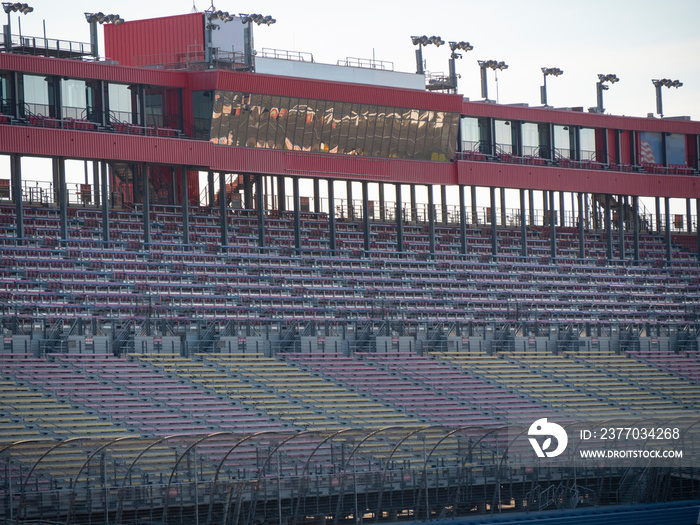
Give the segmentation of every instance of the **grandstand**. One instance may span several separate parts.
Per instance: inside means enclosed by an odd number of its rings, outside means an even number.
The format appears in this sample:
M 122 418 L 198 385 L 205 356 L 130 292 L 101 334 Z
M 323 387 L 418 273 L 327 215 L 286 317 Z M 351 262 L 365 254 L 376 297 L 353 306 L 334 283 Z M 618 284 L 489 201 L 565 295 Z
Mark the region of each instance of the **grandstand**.
M 686 119 L 648 119 L 471 101 L 428 85 L 395 87 L 391 71 L 376 81 L 315 80 L 257 72 L 274 69 L 274 58 L 192 53 L 187 40 L 156 51 L 145 34 L 167 31 L 174 19 L 204 41 L 203 12 L 105 27 L 105 46 L 115 63 L 56 57 L 53 50 L 11 46 L 0 54 L 0 152 L 9 165 L 10 179 L 0 182 L 0 523 L 342 523 L 416 521 L 591 523 L 658 522 L 660 514 L 681 524 L 697 521 L 700 492 L 700 279 L 698 230 L 700 124 Z M 527 439 L 527 426 L 544 418 L 559 422 L 573 438 L 593 425 L 671 430 L 680 434 L 625 443 L 598 437 L 579 447 L 682 447 L 684 456 L 673 460 L 581 461 L 576 448 L 555 462 L 538 459 Z M 84 161 L 86 179 L 72 192 L 66 161 Z M 51 158 L 52 173 L 28 173 L 31 157 Z M 66 93 L 76 88 L 85 95 L 81 107 L 70 106 Z M 686 214 L 671 213 L 671 201 L 685 203 Z M 519 207 L 507 207 L 507 196 L 519 195 Z M 156 55 L 156 64 L 136 63 Z

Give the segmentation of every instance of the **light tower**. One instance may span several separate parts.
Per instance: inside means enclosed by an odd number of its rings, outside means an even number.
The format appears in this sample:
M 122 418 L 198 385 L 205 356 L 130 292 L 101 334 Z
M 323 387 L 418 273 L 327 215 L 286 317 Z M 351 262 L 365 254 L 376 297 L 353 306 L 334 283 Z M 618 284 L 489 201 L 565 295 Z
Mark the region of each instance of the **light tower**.
M 652 79 L 652 82 L 655 87 L 656 93 L 656 103 L 657 113 L 661 117 L 663 117 L 662 96 L 661 91 L 661 87 L 666 86 L 664 87 L 671 88 L 671 87 L 678 88 L 684 84 L 678 80 L 673 80 L 664 78 L 662 79 Z

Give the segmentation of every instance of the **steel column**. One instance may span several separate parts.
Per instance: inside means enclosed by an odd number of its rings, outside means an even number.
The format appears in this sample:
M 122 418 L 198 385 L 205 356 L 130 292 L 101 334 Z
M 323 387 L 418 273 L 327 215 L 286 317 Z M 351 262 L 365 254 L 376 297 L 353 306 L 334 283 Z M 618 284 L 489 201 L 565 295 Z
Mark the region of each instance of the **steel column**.
M 624 235 L 625 233 L 625 224 L 624 215 L 625 209 L 624 202 L 624 198 L 622 195 L 618 195 L 618 229 L 619 235 L 618 244 L 618 248 L 621 260 L 625 260 L 626 256 Z
M 672 263 L 671 237 L 671 229 L 670 206 L 670 201 L 669 197 L 665 197 L 664 201 L 665 213 L 666 230 L 665 234 L 666 252 L 666 259 L 668 263 Z
M 549 192 L 550 210 L 550 244 L 551 258 L 552 262 L 555 262 L 557 257 L 556 254 L 556 218 L 555 214 L 554 209 L 555 200 L 554 191 L 550 190 Z
M 102 161 L 101 164 L 102 198 L 101 207 L 102 205 L 102 238 L 105 243 L 110 243 L 110 232 L 109 209 L 109 196 L 108 171 L 108 166 L 106 161 Z
M 403 220 L 402 197 L 402 192 L 401 183 L 396 183 L 395 186 L 396 201 L 395 206 L 396 204 L 395 216 L 397 232 L 397 245 L 396 249 L 399 253 L 404 251 L 403 230 Z
M 264 188 L 263 175 L 259 173 L 256 177 L 256 183 L 257 189 L 256 193 L 257 201 L 258 223 L 258 242 L 260 248 L 265 247 L 265 227 L 264 204 L 265 200 L 264 195 Z
M 495 258 L 497 255 L 497 240 L 496 217 L 496 206 L 495 187 L 490 187 L 490 211 L 491 233 L 491 240 L 492 256 Z
M 634 261 L 639 264 L 640 258 L 640 234 L 639 211 L 639 196 L 633 196 L 632 199 L 633 227 L 633 241 Z
M 180 178 L 181 200 L 183 227 L 183 244 L 187 247 L 190 243 L 190 235 L 189 212 L 188 184 L 187 183 L 188 173 L 186 167 L 178 167 Z
M 151 238 L 150 217 L 150 202 L 149 179 L 149 168 L 147 164 L 140 164 L 139 166 L 141 173 L 142 181 L 142 202 L 143 208 L 142 213 L 144 229 L 144 249 L 150 249 Z
M 300 204 L 299 177 L 295 176 L 292 177 L 293 187 L 293 203 L 294 207 L 293 216 L 293 224 L 295 244 L 295 250 L 300 251 L 301 247 L 301 243 Z
M 226 186 L 226 174 L 223 172 L 219 172 L 219 211 L 220 233 L 220 239 L 222 250 L 225 250 L 228 244 L 228 232 L 227 209 Z
M 465 198 L 465 194 L 464 194 L 466 186 L 464 185 L 458 185 L 459 199 L 460 221 L 460 242 L 461 252 L 463 255 L 467 255 L 467 247 L 466 226 L 467 222 L 466 217 L 467 216 Z
M 328 212 L 329 216 L 329 243 L 331 252 L 335 254 L 337 249 L 336 242 L 335 208 L 334 185 L 334 181 L 328 178 L 327 183 L 328 202 L 329 210 Z
M 528 253 L 527 244 L 527 237 L 526 214 L 526 202 L 525 189 L 521 188 L 520 190 L 520 218 L 521 240 L 521 257 L 527 257 Z
M 611 199 L 609 194 L 605 194 L 604 219 L 604 223 L 606 235 L 606 254 L 608 261 L 612 260 L 613 256 L 613 244 L 612 240 L 611 217 L 611 212 L 610 208 L 611 204 Z
M 435 253 L 435 215 L 434 192 L 434 188 L 431 184 L 427 186 L 428 198 L 428 223 L 429 233 L 429 253 L 434 256 Z
M 577 196 L 578 197 L 578 201 L 577 205 L 578 209 L 578 226 L 579 248 L 579 259 L 585 259 L 585 231 L 584 224 L 585 226 L 584 207 L 584 197 L 583 193 L 579 192 Z
M 58 192 L 60 224 L 60 237 L 62 241 L 68 241 L 67 209 L 68 205 L 67 191 L 65 177 L 65 159 L 61 157 L 55 159 L 55 176 L 58 186 Z
M 369 257 L 370 247 L 370 232 L 369 209 L 368 181 L 362 181 L 362 195 L 363 217 L 363 228 L 364 250 L 364 255 Z
M 15 207 L 16 223 L 16 234 L 19 244 L 23 243 L 22 239 L 24 238 L 24 219 L 23 206 L 22 187 L 21 164 L 21 158 L 19 154 L 10 154 L 10 160 L 12 195 Z
M 285 177 L 282 175 L 278 175 L 277 178 L 278 209 L 281 213 L 286 211 L 286 192 Z M 297 208 L 296 203 L 296 196 L 293 196 L 295 209 Z M 297 177 L 293 177 L 293 181 L 294 180 L 299 178 Z M 297 191 L 298 189 L 298 180 L 297 181 Z

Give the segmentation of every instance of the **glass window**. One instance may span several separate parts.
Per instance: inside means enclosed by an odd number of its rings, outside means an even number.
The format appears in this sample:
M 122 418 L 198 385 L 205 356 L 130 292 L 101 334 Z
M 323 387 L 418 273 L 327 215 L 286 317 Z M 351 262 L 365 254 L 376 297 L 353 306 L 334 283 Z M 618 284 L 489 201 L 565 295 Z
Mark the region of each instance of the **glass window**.
M 279 104 L 277 111 L 277 129 L 275 135 L 275 148 L 280 150 L 287 149 L 286 135 L 288 126 L 289 112 L 291 101 L 288 97 L 280 97 Z
M 512 134 L 510 121 L 502 120 L 495 120 L 494 122 L 496 149 L 496 154 L 512 154 L 513 150 L 512 145 Z
M 62 115 L 64 118 L 83 119 L 87 118 L 86 85 L 85 81 L 76 79 L 61 79 Z
M 28 75 L 24 75 L 23 79 L 24 91 L 24 101 L 28 106 L 30 112 L 36 115 L 49 116 L 49 107 L 48 84 L 43 76 Z
M 670 134 L 666 136 L 666 143 L 667 165 L 678 165 L 685 166 L 687 161 L 686 158 L 686 146 L 685 135 L 681 134 Z
M 477 151 L 478 149 L 479 134 L 478 119 L 473 117 L 464 117 L 460 119 L 462 139 L 462 147 L 463 151 Z
M 639 155 L 641 164 L 663 164 L 662 138 L 661 133 L 655 132 L 645 132 L 640 132 L 640 150 Z
M 305 103 L 305 122 L 303 138 L 303 143 L 300 145 L 303 151 L 311 151 L 315 124 L 315 105 L 313 100 L 307 100 Z
M 336 122 L 334 118 L 334 110 L 335 104 L 332 102 L 327 102 L 324 114 L 324 119 L 323 128 L 319 150 L 322 152 L 332 152 L 332 148 L 336 148 L 337 153 L 337 145 L 334 141 L 337 136 L 336 126 Z
M 352 104 L 348 103 L 341 103 L 342 109 L 340 115 L 340 130 L 338 140 L 338 148 L 337 152 L 343 154 L 350 153 L 350 150 L 348 146 L 351 115 L 352 111 Z
M 524 122 L 522 125 L 523 155 L 526 156 L 534 156 L 538 155 L 539 145 L 539 132 L 537 123 Z
M 579 140 L 581 152 L 581 160 L 592 160 L 596 158 L 595 153 L 596 149 L 595 130 L 591 128 L 579 128 Z
M 554 125 L 554 137 L 555 157 L 568 159 L 573 158 L 570 136 L 570 130 L 569 126 Z
M 370 112 L 374 111 L 374 128 L 371 154 L 375 157 L 380 157 L 382 154 L 382 146 L 385 122 L 386 118 L 385 114 L 386 108 L 382 106 L 373 106 L 370 108 Z
M 112 118 L 120 122 L 132 122 L 133 108 L 132 92 L 128 85 L 110 83 L 108 87 L 109 107 Z M 209 130 L 209 126 L 212 115 L 211 110 L 212 98 L 211 100 L 212 92 L 210 91 L 195 92 L 201 95 L 192 94 L 196 104 L 202 102 L 201 98 L 206 97 L 205 93 L 209 93 L 206 105 L 207 112 L 202 115 L 205 115 L 206 124 L 205 129 Z
M 194 126 L 193 135 L 197 138 L 210 138 L 213 99 L 212 98 L 213 93 L 210 91 L 195 91 L 193 94 L 193 110 Z M 110 110 L 112 107 L 112 88 L 113 84 L 109 84 L 109 96 Z
M 321 148 L 321 138 L 323 134 L 323 129 L 325 121 L 325 101 L 308 101 L 313 104 L 313 112 L 314 116 L 313 121 L 313 126 L 311 146 L 311 151 L 316 152 L 322 151 Z

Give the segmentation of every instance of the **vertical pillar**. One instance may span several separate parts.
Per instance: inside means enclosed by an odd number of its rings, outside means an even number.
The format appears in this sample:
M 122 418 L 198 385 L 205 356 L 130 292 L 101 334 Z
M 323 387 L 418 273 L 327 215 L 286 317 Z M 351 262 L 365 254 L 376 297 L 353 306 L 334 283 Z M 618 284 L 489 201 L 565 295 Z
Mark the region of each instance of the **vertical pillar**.
M 639 212 L 639 196 L 633 196 L 632 199 L 633 228 L 633 241 L 634 261 L 639 263 L 640 259 L 640 235 Z
M 556 262 L 556 218 L 554 212 L 554 206 L 555 200 L 554 191 L 550 189 L 549 193 L 550 209 L 550 244 L 551 258 L 552 262 Z
M 559 209 L 559 226 L 564 228 L 565 224 L 565 199 L 564 192 L 560 190 L 559 195 L 560 206 Z
M 434 189 L 433 185 L 427 185 L 428 199 L 428 210 L 429 246 L 429 253 L 434 256 L 435 253 L 435 214 L 434 193 Z
M 625 232 L 625 217 L 624 196 L 620 195 L 618 197 L 618 228 L 619 236 L 618 240 L 620 259 L 623 260 L 626 258 L 625 245 L 625 240 L 624 236 Z
M 507 224 L 506 214 L 507 216 L 506 201 L 505 188 L 501 187 L 500 190 L 500 204 L 501 224 L 504 228 Z
M 220 231 L 220 240 L 223 251 L 228 246 L 228 231 L 227 210 L 226 187 L 226 176 L 224 172 L 219 172 L 219 198 L 218 203 L 219 207 Z
M 531 226 L 535 225 L 535 218 L 534 195 L 534 190 L 530 189 L 528 191 L 528 199 L 529 221 L 529 225 Z
M 447 195 L 447 188 L 444 184 L 440 186 L 441 196 L 442 223 L 446 225 L 448 222 L 448 218 Z
M 364 255 L 369 257 L 370 249 L 370 233 L 369 210 L 368 182 L 366 180 L 362 182 L 362 196 L 363 218 L 363 227 L 364 249 Z
M 378 185 L 379 212 L 379 218 L 382 222 L 386 220 L 386 207 L 385 192 L 384 183 L 380 182 Z
M 21 174 L 21 158 L 19 154 L 11 154 L 10 159 L 12 193 L 12 195 L 15 207 L 16 223 L 16 237 L 19 239 L 18 244 L 22 244 L 24 235 L 24 223 Z
M 214 176 L 214 172 L 210 170 L 207 175 L 208 175 L 208 186 L 207 184 L 208 192 L 208 207 L 213 208 L 217 205 L 216 200 L 215 181 Z
M 281 212 L 286 212 L 286 204 L 285 177 L 282 175 L 277 175 L 277 192 L 278 196 L 277 209 Z M 296 180 L 297 188 L 298 190 L 298 177 L 293 177 L 293 181 Z M 294 200 L 297 196 L 292 196 Z M 295 202 L 295 212 L 297 207 Z
M 671 238 L 671 228 L 670 205 L 670 201 L 669 197 L 665 197 L 664 204 L 665 210 L 665 216 L 666 230 L 665 234 L 666 252 L 666 259 L 668 263 L 672 263 Z
M 579 258 L 584 260 L 585 256 L 585 230 L 584 226 L 585 222 L 584 211 L 584 194 L 580 191 L 577 196 L 578 197 L 578 201 L 577 205 L 578 209 L 578 226 L 579 248 Z
M 243 174 L 244 198 L 245 202 L 244 203 L 244 208 L 250 210 L 254 208 L 252 193 L 251 175 L 247 174 Z
M 93 171 L 93 179 L 94 197 L 94 202 L 97 207 L 101 201 L 100 196 L 100 184 L 99 165 L 97 161 L 92 161 Z
M 299 177 L 296 176 L 292 177 L 293 187 L 293 203 L 294 207 L 293 214 L 293 223 L 295 246 L 297 253 L 301 250 L 301 243 L 300 204 Z M 280 194 L 281 196 L 281 189 Z
M 404 251 L 403 230 L 403 216 L 402 193 L 401 183 L 395 183 L 396 204 L 395 217 L 396 222 L 397 234 L 397 252 L 401 253 Z
M 260 248 L 265 247 L 265 233 L 264 226 L 265 228 L 264 204 L 265 200 L 264 195 L 264 188 L 263 175 L 259 173 L 256 177 L 256 184 L 257 188 L 256 192 L 257 204 L 256 204 L 258 215 L 258 244 Z
M 497 255 L 497 248 L 496 211 L 496 206 L 495 187 L 490 187 L 490 212 L 491 234 L 491 238 L 492 256 L 495 258 Z
M 102 208 L 102 234 L 103 242 L 108 243 L 110 242 L 109 206 L 109 199 L 108 169 L 106 161 L 101 161 L 101 167 L 102 193 L 102 200 L 101 204 Z M 105 247 L 109 247 L 107 243 Z
M 700 198 L 696 198 L 696 231 L 697 241 L 698 261 L 700 261 Z
M 467 238 L 466 234 L 467 214 L 465 199 L 465 194 L 464 194 L 466 186 L 464 185 L 458 185 L 459 199 L 460 223 L 460 240 L 461 254 L 466 256 L 467 252 Z
M 692 221 L 691 204 L 691 200 L 690 198 L 686 198 L 686 207 L 687 225 L 686 230 L 688 234 L 692 233 Z
M 313 182 L 314 204 L 314 213 L 318 214 L 321 213 L 321 208 L 320 185 L 320 179 L 314 177 Z
M 68 240 L 67 212 L 68 204 L 67 191 L 65 177 L 65 159 L 61 157 L 56 159 L 55 160 L 55 177 L 57 184 L 60 224 L 60 237 L 63 242 Z
M 188 175 L 188 171 L 186 167 L 180 166 L 176 169 L 179 171 L 179 175 L 181 194 L 181 203 L 183 227 L 183 237 L 182 242 L 187 248 L 190 243 L 189 205 L 188 186 L 187 181 Z M 172 171 L 176 171 L 174 167 Z
M 660 201 L 660 197 L 655 197 L 655 201 L 656 223 L 656 229 L 655 227 L 656 232 L 660 232 L 662 229 L 662 219 Z
M 346 183 L 347 207 L 347 218 L 352 221 L 354 218 L 353 195 L 352 194 L 352 181 L 349 179 Z
M 144 249 L 149 250 L 151 241 L 150 220 L 150 202 L 149 179 L 149 168 L 147 164 L 141 164 L 140 168 L 142 180 L 142 201 L 143 207 L 142 214 L 144 226 Z
M 334 186 L 334 181 L 331 179 L 327 179 L 327 186 L 329 213 L 329 244 L 332 254 L 335 254 L 337 248 L 336 243 L 335 207 Z
M 470 189 L 471 204 L 472 214 L 472 224 L 476 226 L 478 223 L 478 212 L 477 205 L 476 186 L 472 185 Z
M 611 200 L 609 194 L 605 194 L 604 219 L 604 223 L 606 235 L 606 254 L 608 261 L 612 260 L 613 254 L 612 234 L 611 221 Z
M 550 215 L 549 211 L 548 192 L 547 190 L 542 190 L 543 213 L 543 227 L 549 225 L 549 219 L 548 219 Z
M 521 240 L 521 257 L 527 257 L 528 253 L 527 244 L 527 237 L 526 214 L 526 202 L 525 189 L 522 188 L 519 190 L 520 194 L 520 218 Z
M 410 188 L 410 195 L 411 215 L 411 219 L 415 224 L 417 221 L 417 213 L 416 190 L 416 185 L 411 183 Z

